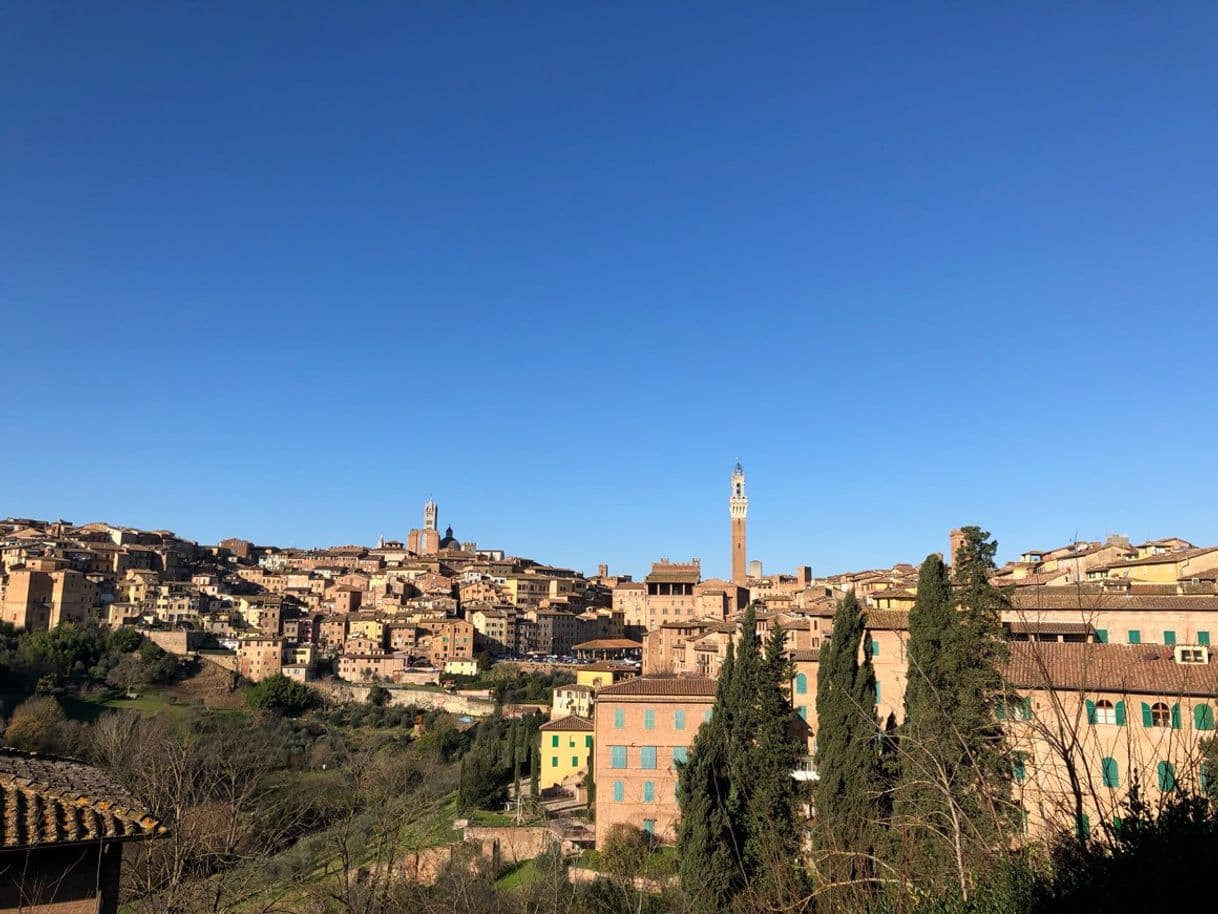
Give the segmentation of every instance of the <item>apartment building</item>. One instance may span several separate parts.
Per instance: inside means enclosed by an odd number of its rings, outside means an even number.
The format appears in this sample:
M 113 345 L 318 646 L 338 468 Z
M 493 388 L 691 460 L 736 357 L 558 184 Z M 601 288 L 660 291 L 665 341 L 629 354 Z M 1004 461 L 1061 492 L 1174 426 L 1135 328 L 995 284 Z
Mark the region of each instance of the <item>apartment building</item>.
M 587 773 L 593 751 L 594 721 L 581 716 L 569 715 L 547 722 L 539 727 L 540 770 L 538 788 L 543 791 L 560 785 L 574 787 Z
M 638 677 L 600 688 L 596 697 L 593 740 L 596 787 L 596 845 L 602 848 L 611 828 L 619 822 L 635 826 L 663 841 L 674 842 L 680 809 L 677 801 L 678 765 L 685 761 L 698 728 L 708 717 L 714 702 L 716 681 L 708 678 Z

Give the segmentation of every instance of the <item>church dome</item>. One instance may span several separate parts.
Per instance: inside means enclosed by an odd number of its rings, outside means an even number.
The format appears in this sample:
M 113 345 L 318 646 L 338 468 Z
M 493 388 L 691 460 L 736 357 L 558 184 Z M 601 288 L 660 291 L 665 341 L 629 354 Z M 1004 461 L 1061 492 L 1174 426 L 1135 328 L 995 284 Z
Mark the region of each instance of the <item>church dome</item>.
M 452 526 L 447 526 L 444 537 L 440 540 L 439 549 L 448 549 L 461 550 L 461 544 L 453 535 Z

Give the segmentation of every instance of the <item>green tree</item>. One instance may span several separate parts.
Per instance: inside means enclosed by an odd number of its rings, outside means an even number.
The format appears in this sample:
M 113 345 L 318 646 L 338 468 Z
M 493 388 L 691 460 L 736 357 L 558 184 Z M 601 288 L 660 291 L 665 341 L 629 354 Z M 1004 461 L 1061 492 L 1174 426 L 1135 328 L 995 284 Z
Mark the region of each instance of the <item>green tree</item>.
M 734 647 L 729 644 L 726 658 L 722 666 L 711 719 L 700 727 L 693 742 L 688 762 L 681 767 L 679 778 L 679 802 L 681 810 L 677 838 L 680 878 L 692 914 L 716 914 L 728 910 L 743 884 L 736 851 L 740 847 L 729 812 L 731 785 L 729 750 L 731 706 L 734 671 Z
M 847 911 L 864 907 L 874 895 L 877 878 L 875 855 L 883 814 L 880 763 L 881 732 L 875 714 L 875 678 L 862 611 L 852 591 L 838 604 L 829 641 L 821 647 L 816 701 L 818 725 L 816 761 L 818 776 L 814 792 L 816 812 L 813 834 L 823 906 Z
M 292 716 L 297 716 L 316 704 L 316 696 L 306 685 L 279 674 L 262 680 L 247 689 L 244 702 L 251 708 L 273 714 Z
M 980 873 L 989 871 L 1008 847 L 1005 833 L 1014 811 L 1010 802 L 1010 765 L 1004 735 L 992 709 L 1001 696 L 1000 664 L 1004 655 L 1000 617 L 1008 598 L 989 581 L 997 545 L 976 526 L 966 528 L 951 579 L 939 555 L 931 555 L 921 565 L 916 603 L 910 614 L 905 719 L 898 736 L 900 774 L 897 782 L 894 812 L 901 868 L 906 881 L 943 894 L 954 893 L 967 901 Z
M 802 749 L 801 732 L 788 698 L 789 672 L 781 629 L 773 631 L 763 654 L 756 634 L 756 613 L 750 605 L 741 618 L 739 635 L 730 647 L 720 674 L 711 718 L 696 734 L 688 762 L 680 768 L 679 799 L 683 815 L 678 827 L 679 865 L 688 903 L 695 912 L 773 906 L 802 884 L 799 860 L 798 796 L 792 774 Z

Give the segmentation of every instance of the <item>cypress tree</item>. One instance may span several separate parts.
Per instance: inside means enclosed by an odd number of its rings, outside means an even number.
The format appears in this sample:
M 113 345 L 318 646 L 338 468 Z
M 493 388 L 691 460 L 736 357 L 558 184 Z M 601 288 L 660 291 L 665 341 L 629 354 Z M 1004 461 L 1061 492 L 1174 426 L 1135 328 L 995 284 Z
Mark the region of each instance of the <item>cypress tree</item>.
M 729 644 L 718 682 L 711 719 L 700 727 L 694 739 L 688 762 L 682 766 L 679 777 L 679 799 L 681 814 L 677 832 L 678 869 L 691 914 L 716 914 L 729 908 L 742 883 L 736 857 L 737 842 L 729 812 L 731 784 L 729 749 L 731 734 L 731 698 L 735 684 L 734 646 Z
M 821 897 L 825 906 L 852 909 L 865 906 L 875 887 L 867 881 L 875 876 L 872 860 L 882 819 L 881 790 L 878 749 L 880 733 L 874 710 L 875 682 L 862 612 L 852 591 L 839 603 L 828 643 L 821 648 L 816 702 L 818 723 L 816 765 L 814 841 L 818 859 L 817 871 L 828 885 L 842 887 Z M 858 657 L 863 646 L 863 661 Z
M 909 666 L 905 700 L 906 717 L 899 734 L 899 772 L 893 816 L 900 836 L 900 855 L 904 877 L 916 884 L 968 898 L 980 868 L 1005 846 L 1004 827 L 1011 815 L 1009 773 L 1001 727 L 993 715 L 993 703 L 1002 685 L 998 666 L 1005 651 L 1001 635 L 1001 612 L 1007 597 L 989 582 L 996 546 L 979 527 L 966 527 L 951 580 L 940 556 L 929 555 L 920 568 L 917 598 L 910 615 Z

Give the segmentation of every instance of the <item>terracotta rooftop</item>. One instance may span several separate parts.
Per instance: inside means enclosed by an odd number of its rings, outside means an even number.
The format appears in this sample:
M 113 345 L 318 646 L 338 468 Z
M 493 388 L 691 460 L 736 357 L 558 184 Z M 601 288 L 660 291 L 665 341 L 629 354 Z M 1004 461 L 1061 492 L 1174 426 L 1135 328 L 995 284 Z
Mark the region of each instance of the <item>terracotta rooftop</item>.
M 121 788 L 110 780 L 101 770 L 77 761 L 21 752 L 13 749 L 1 749 L 0 754 L 0 802 L 4 811 L 0 822 L 0 845 L 6 849 L 97 840 L 151 837 L 165 833 L 166 829 Z
M 1213 697 L 1218 689 L 1218 664 L 1182 664 L 1175 661 L 1172 648 L 1159 645 L 1126 645 L 1076 642 L 1014 642 L 1010 644 L 1005 676 L 1009 685 L 1026 688 L 1045 688 L 1049 682 L 1058 690 L 1085 690 L 1166 696 L 1196 696 Z
M 1218 597 L 1210 596 L 1145 593 L 1104 592 L 1093 589 L 1068 587 L 1041 587 L 1018 590 L 1012 595 L 1013 609 L 1025 611 L 1043 610 L 1110 611 L 1133 610 L 1179 610 L 1218 611 Z
M 1090 634 L 1094 629 L 1090 624 L 1082 622 L 1036 621 L 1014 621 L 1009 623 L 1009 628 L 1012 634 Z
M 624 638 L 603 638 L 580 643 L 573 646 L 573 650 L 641 650 L 644 646 L 639 642 Z
M 631 696 L 711 697 L 715 695 L 717 685 L 716 680 L 705 677 L 656 677 L 649 676 L 635 678 L 602 688 L 598 693 L 598 701 L 608 698 Z
M 889 630 L 896 631 L 909 629 L 909 613 L 904 611 L 888 610 L 868 610 L 863 613 L 866 627 L 873 630 Z
M 574 715 L 570 715 L 552 720 L 539 726 L 540 731 L 582 731 L 591 732 L 594 728 L 593 721 Z
M 1090 571 L 1099 571 L 1117 568 L 1124 568 L 1156 564 L 1170 564 L 1195 558 L 1218 551 L 1218 547 L 1209 546 L 1162 553 L 1141 558 L 1132 558 L 1093 567 Z

